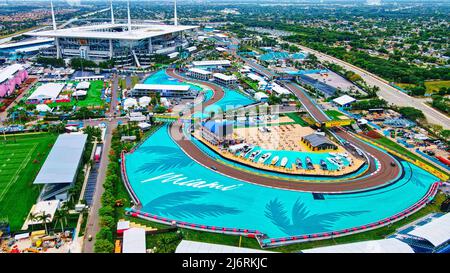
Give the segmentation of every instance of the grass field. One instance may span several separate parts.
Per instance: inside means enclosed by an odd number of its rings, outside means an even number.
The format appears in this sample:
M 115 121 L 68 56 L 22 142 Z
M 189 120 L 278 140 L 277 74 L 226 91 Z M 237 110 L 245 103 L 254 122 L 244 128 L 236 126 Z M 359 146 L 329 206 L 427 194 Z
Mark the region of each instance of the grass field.
M 450 81 L 428 81 L 424 83 L 424 84 L 426 88 L 426 93 L 431 93 L 438 92 L 440 88 L 444 87 L 446 88 L 450 88 Z
M 333 120 L 343 120 L 339 117 L 343 117 L 344 119 L 348 118 L 347 116 L 340 112 L 336 110 L 327 110 L 326 109 L 325 114 Z
M 426 94 L 432 94 L 439 91 L 439 89 L 443 87 L 448 88 L 450 88 L 450 81 L 446 80 L 438 80 L 436 81 L 425 81 L 424 83 L 426 90 Z M 413 84 L 399 83 L 394 83 L 398 86 L 406 90 L 409 90 L 418 85 Z
M 298 113 L 287 113 L 286 116 L 287 116 L 293 120 L 298 124 L 302 126 L 302 127 L 306 127 L 310 125 L 305 121 L 302 118 Z
M 95 81 L 91 81 L 91 84 L 89 89 L 88 90 L 86 98 L 83 100 L 76 101 L 78 100 L 74 99 L 73 99 L 69 102 L 51 103 L 50 102 L 49 107 L 54 108 L 52 107 L 68 105 L 73 106 L 75 105 L 79 107 L 97 107 L 105 105 L 105 101 L 101 99 L 101 92 L 103 88 L 103 81 L 99 80 Z
M 1 137 L 0 146 L 1 144 L 0 156 L 1 160 L 0 165 L 0 218 L 7 217 L 11 226 L 11 230 L 20 230 L 29 211 L 39 195 L 39 187 L 32 184 L 35 177 L 39 171 L 47 156 L 57 136 L 53 134 L 43 133 L 36 133 L 34 134 L 24 134 L 13 136 L 6 136 L 6 144 L 3 137 Z

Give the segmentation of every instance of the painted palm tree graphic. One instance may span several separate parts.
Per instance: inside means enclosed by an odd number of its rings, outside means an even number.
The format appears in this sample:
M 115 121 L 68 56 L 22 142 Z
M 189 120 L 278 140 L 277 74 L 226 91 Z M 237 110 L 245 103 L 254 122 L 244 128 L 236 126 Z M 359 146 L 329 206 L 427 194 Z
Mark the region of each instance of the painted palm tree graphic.
M 311 212 L 302 201 L 298 198 L 291 210 L 291 220 L 289 217 L 284 204 L 276 198 L 266 204 L 265 216 L 271 220 L 273 224 L 277 226 L 282 231 L 288 235 L 296 235 L 313 233 L 317 233 L 318 230 L 328 231 L 333 227 L 335 222 L 344 217 L 355 216 L 365 213 L 369 211 L 360 211 L 338 212 L 319 214 L 312 214 Z
M 239 209 L 218 204 L 212 204 L 194 203 L 195 200 L 203 197 L 210 193 L 199 191 L 183 191 L 181 192 L 169 193 L 154 199 L 146 204 L 142 210 L 156 215 L 172 217 L 179 219 L 186 217 L 195 217 L 199 218 L 214 217 L 230 214 L 237 214 L 241 212 Z
M 146 147 L 141 147 L 140 152 L 154 154 L 153 160 L 151 162 L 147 162 L 141 165 L 137 170 L 138 172 L 149 173 L 157 170 L 160 171 L 165 171 L 184 167 L 191 166 L 194 162 L 187 157 L 183 155 L 178 149 L 172 147 L 166 146 L 150 146 Z

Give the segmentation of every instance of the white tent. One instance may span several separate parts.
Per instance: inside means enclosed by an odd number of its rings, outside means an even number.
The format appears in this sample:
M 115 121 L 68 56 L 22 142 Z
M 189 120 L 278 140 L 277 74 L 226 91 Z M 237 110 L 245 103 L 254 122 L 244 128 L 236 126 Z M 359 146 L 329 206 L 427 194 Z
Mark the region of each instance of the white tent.
M 146 122 L 140 122 L 138 125 L 138 127 L 142 130 L 146 130 L 150 128 L 151 126 L 152 125 Z
M 254 96 L 254 98 L 258 101 L 267 101 L 269 97 L 268 95 L 262 92 L 257 92 Z
M 133 98 L 128 98 L 124 100 L 123 104 L 123 108 L 126 110 L 133 107 L 134 106 L 135 108 L 138 104 L 137 100 Z
M 82 81 L 84 82 L 79 82 L 76 87 L 77 90 L 85 90 L 89 89 L 90 85 L 90 82 L 86 81 Z
M 87 91 L 83 90 L 80 90 L 76 91 L 72 93 L 72 97 L 82 97 L 87 96 Z
M 231 246 L 215 244 L 182 240 L 175 250 L 175 253 L 270 253 L 271 251 L 262 250 Z
M 325 247 L 320 247 L 311 249 L 303 250 L 302 253 L 414 253 L 413 249 L 407 244 L 397 239 L 393 238 L 388 239 L 367 241 L 345 244 L 337 245 Z
M 426 239 L 436 247 L 444 243 L 450 239 L 450 212 L 440 217 L 432 219 L 431 222 L 418 227 L 408 233 L 408 234 Z
M 28 100 L 55 100 L 58 96 L 64 87 L 66 83 L 46 83 L 36 88 L 34 92 L 28 98 Z
M 123 234 L 123 244 L 122 253 L 146 253 L 146 236 L 145 229 L 141 228 L 131 228 L 126 230 L 125 230 Z
M 341 106 L 349 105 L 350 104 L 356 101 L 356 99 L 352 97 L 347 95 L 343 95 L 343 96 L 333 99 L 333 102 Z
M 39 112 L 51 112 L 51 108 L 48 105 L 44 104 L 40 104 L 36 105 L 36 110 Z
M 151 98 L 147 96 L 142 96 L 144 97 L 139 98 L 139 105 L 145 107 L 149 105 L 151 101 Z
M 160 101 L 161 105 L 162 105 L 167 108 L 170 107 L 171 103 L 169 102 L 167 98 L 161 98 Z

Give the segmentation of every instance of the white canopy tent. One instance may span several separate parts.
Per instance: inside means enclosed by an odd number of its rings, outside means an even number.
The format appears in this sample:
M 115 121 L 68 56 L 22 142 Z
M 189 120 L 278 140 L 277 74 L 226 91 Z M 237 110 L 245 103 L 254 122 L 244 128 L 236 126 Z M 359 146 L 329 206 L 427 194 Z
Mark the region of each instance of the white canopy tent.
M 83 82 L 79 82 L 76 87 L 77 90 L 85 90 L 89 89 L 90 85 L 90 82 L 86 81 L 81 81 Z
M 345 244 L 338 245 L 325 247 L 322 247 L 304 250 L 301 252 L 306 253 L 414 253 L 413 249 L 407 244 L 397 239 L 393 238 L 388 239 L 367 241 Z
M 333 102 L 341 106 L 350 105 L 348 104 L 352 103 L 356 101 L 356 99 L 352 97 L 347 95 L 343 95 L 343 96 L 333 99 Z
M 151 101 L 151 98 L 147 96 L 142 96 L 144 97 L 139 98 L 139 105 L 145 107 L 149 105 Z
M 44 104 L 40 104 L 36 105 L 36 111 L 41 112 L 51 112 L 52 110 L 48 105 Z
M 122 253 L 146 253 L 146 236 L 145 229 L 141 228 L 129 228 L 123 232 L 123 244 Z
M 215 244 L 182 240 L 176 249 L 175 253 L 270 253 L 270 251 L 266 251 L 262 250 L 246 248 Z
M 446 242 L 450 239 L 450 212 L 440 217 L 432 219 L 430 222 L 422 226 L 420 226 L 409 232 L 408 234 L 411 235 L 426 239 L 436 247 Z
M 126 110 L 133 107 L 134 106 L 135 108 L 138 104 L 137 100 L 133 98 L 128 98 L 124 100 L 123 104 L 123 108 Z

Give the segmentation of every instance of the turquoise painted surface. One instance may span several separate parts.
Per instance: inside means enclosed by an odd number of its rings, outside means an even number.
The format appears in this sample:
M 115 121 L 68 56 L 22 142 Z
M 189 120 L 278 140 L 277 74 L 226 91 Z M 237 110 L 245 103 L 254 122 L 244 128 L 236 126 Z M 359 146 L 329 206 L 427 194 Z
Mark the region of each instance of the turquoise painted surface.
M 199 87 L 199 86 L 181 81 L 175 78 L 170 77 L 166 74 L 165 70 L 160 70 L 151 75 L 146 79 L 144 81 L 145 84 L 159 84 L 186 85 L 186 84 L 190 85 L 193 89 L 199 91 L 203 89 Z
M 167 127 L 163 127 L 142 144 L 133 154 L 126 155 L 126 170 L 132 187 L 143 204 L 143 211 L 177 220 L 200 224 L 227 227 L 255 229 L 265 233 L 272 238 L 338 230 L 366 224 L 395 214 L 407 208 L 424 196 L 430 185 L 439 179 L 407 162 L 402 162 L 405 172 L 404 176 L 397 182 L 387 187 L 362 193 L 326 195 L 324 200 L 315 200 L 311 193 L 277 189 L 251 184 L 224 176 L 198 164 L 182 152 L 168 134 Z

